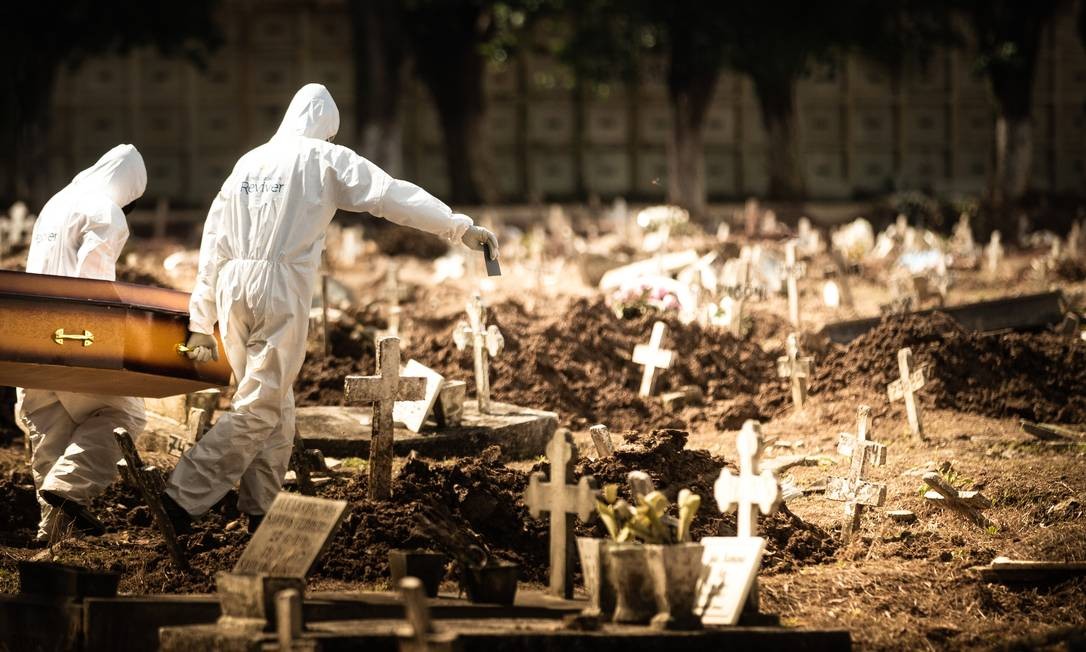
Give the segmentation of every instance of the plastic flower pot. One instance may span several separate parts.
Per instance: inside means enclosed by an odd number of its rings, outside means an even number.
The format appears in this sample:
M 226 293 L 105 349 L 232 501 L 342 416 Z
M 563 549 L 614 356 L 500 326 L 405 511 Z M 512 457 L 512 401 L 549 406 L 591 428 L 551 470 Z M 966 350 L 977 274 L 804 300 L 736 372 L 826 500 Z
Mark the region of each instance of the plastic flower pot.
M 651 546 L 635 544 L 612 544 L 607 547 L 606 551 L 609 579 L 615 597 L 614 622 L 632 624 L 648 624 L 657 612 L 653 575 L 650 569 Z
M 597 613 L 605 619 L 610 617 L 615 607 L 615 596 L 610 580 L 608 549 L 613 545 L 611 540 L 599 538 L 577 537 L 577 544 L 586 591 L 588 595 L 590 605 L 588 609 Z
M 490 603 L 506 605 L 512 605 L 516 594 L 519 576 L 519 565 L 509 562 L 494 562 L 488 566 L 462 569 L 462 585 L 470 601 L 474 603 Z
M 397 587 L 401 579 L 410 576 L 420 579 L 428 596 L 436 598 L 441 582 L 445 579 L 447 558 L 443 554 L 427 551 L 394 549 L 389 551 L 388 559 L 389 563 L 392 585 Z
M 697 629 L 701 627 L 700 619 L 694 612 L 696 600 L 696 586 L 701 574 L 703 546 L 697 543 L 681 543 L 677 544 L 645 546 L 650 549 L 650 567 L 652 576 L 657 614 L 652 619 L 652 624 L 656 627 L 667 629 Z

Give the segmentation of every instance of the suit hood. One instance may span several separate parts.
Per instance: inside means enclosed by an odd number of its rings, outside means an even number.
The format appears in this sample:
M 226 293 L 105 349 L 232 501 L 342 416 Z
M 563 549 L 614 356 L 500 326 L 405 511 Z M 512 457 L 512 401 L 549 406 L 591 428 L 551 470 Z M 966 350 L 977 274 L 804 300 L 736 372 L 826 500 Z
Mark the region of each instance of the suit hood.
M 147 174 L 143 158 L 136 148 L 129 144 L 121 144 L 106 152 L 94 165 L 80 173 L 73 179 L 72 184 L 80 189 L 103 193 L 111 199 L 117 206 L 122 208 L 143 195 L 147 182 Z
M 323 84 L 311 83 L 302 87 L 295 95 L 288 108 L 276 135 L 299 135 L 324 140 L 331 138 L 338 132 L 340 122 L 339 111 L 330 93 Z

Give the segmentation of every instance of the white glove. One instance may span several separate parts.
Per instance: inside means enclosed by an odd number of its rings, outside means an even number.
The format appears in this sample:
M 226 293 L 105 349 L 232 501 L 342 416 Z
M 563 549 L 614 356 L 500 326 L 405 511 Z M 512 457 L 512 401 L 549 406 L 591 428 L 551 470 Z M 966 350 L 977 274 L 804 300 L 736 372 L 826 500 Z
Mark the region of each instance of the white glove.
M 496 236 L 490 231 L 480 226 L 471 226 L 465 232 L 462 237 L 462 241 L 464 245 L 473 250 L 482 251 L 485 244 L 489 244 L 491 259 L 497 261 L 499 252 Z
M 193 332 L 190 333 L 186 346 L 189 349 L 187 355 L 189 358 L 198 362 L 205 363 L 211 360 L 218 360 L 217 340 L 211 335 Z

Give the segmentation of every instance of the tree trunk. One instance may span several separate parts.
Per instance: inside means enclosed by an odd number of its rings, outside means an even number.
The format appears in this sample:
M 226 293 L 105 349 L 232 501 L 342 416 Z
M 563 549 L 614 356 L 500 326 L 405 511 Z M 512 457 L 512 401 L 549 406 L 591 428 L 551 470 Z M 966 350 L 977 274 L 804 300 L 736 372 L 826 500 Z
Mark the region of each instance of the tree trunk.
M 444 139 L 444 152 L 451 189 L 449 200 L 454 203 L 473 204 L 493 202 L 496 198 L 496 189 L 491 172 L 489 142 L 484 125 L 486 104 L 484 83 L 486 60 L 479 50 L 489 26 L 489 15 L 470 2 L 442 10 L 418 11 L 405 18 L 409 25 L 417 20 L 428 24 L 412 24 L 413 48 L 419 76 L 432 95 L 438 112 Z
M 1032 126 L 1030 117 L 1010 117 L 1001 114 L 997 119 L 995 139 L 996 151 L 995 185 L 993 189 L 993 197 L 997 202 L 1018 200 L 1026 193 L 1030 179 L 1032 156 Z
M 801 157 L 800 138 L 795 98 L 795 79 L 766 79 L 755 77 L 753 81 L 760 103 L 762 121 L 767 133 L 769 148 L 768 152 L 769 196 L 775 199 L 803 199 L 806 194 L 805 176 Z
M 697 40 L 687 31 L 688 25 L 673 25 L 668 74 L 669 99 L 672 119 L 672 128 L 667 144 L 668 182 L 667 202 L 686 208 L 694 218 L 705 216 L 707 199 L 703 145 L 703 128 L 706 114 L 712 101 L 721 65 L 718 60 L 705 58 L 708 50 L 699 48 Z
M 707 199 L 703 150 L 703 130 L 705 114 L 711 102 L 716 79 L 715 73 L 711 78 L 698 80 L 696 87 L 687 89 L 671 95 L 672 130 L 667 145 L 668 171 L 668 202 L 686 208 L 694 217 L 702 217 L 705 212 Z
M 355 88 L 355 117 L 359 137 L 360 153 L 394 176 L 400 176 L 403 171 L 403 151 L 400 95 L 405 72 L 406 56 L 402 18 L 398 3 L 393 0 L 353 0 L 350 4 L 354 30 Z

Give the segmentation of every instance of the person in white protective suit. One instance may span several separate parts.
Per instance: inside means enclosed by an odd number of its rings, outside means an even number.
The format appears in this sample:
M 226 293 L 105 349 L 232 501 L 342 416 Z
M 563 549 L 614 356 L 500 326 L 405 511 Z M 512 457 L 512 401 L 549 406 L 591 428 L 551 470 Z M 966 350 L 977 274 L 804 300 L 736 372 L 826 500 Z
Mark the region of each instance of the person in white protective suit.
M 330 142 L 339 128 L 339 112 L 328 90 L 320 84 L 307 84 L 296 93 L 274 138 L 241 157 L 211 206 L 204 228 L 196 285 L 191 296 L 189 356 L 199 362 L 218 357 L 214 331 L 216 321 L 237 385 L 231 408 L 179 461 L 168 482 L 162 501 L 176 528 L 188 530 L 191 518 L 204 514 L 240 481 L 238 508 L 249 516 L 250 531 L 258 525 L 280 488 L 289 463 L 295 433 L 293 384 L 304 360 L 310 307 L 328 225 L 337 209 L 368 213 L 481 250 L 489 243 L 492 257 L 497 258 L 497 238 L 414 184 L 396 179 L 350 149 Z
M 144 429 L 146 421 L 143 399 L 137 398 L 19 388 L 16 409 L 17 421 L 31 440 L 31 465 L 42 514 L 37 538 L 45 539 L 71 522 L 82 531 L 95 534 L 105 532 L 100 523 L 85 506 L 112 482 L 117 473 L 116 464 L 122 456 L 112 431 L 122 426 L 135 436 Z M 144 162 L 136 147 L 125 144 L 114 147 L 47 202 L 36 221 L 26 267 L 27 272 L 114 281 L 116 262 L 129 235 L 123 208 L 144 194 L 147 178 Z

